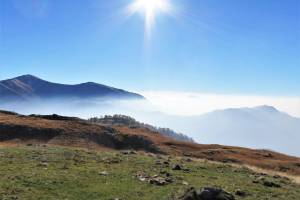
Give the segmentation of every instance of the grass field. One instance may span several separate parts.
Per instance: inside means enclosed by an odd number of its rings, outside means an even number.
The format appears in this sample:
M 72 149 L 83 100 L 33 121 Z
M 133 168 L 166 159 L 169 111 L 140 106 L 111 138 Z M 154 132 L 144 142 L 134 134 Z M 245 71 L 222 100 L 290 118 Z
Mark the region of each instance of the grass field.
M 236 195 L 236 199 L 255 200 L 276 199 L 293 200 L 300 199 L 300 186 L 293 183 L 288 179 L 280 177 L 273 177 L 263 174 L 259 174 L 251 171 L 245 168 L 237 167 L 239 168 L 224 164 L 217 164 L 200 161 L 193 161 L 186 159 L 140 153 L 134 154 L 126 154 L 123 152 L 96 152 L 70 148 L 54 147 L 30 146 L 26 147 L 0 147 L 0 200 L 6 200 L 10 199 L 31 200 L 39 199 L 42 200 L 50 199 L 57 200 L 63 199 L 74 200 L 81 200 L 85 199 L 92 200 L 108 200 L 112 199 L 133 200 L 159 200 L 176 199 L 183 194 L 186 189 L 192 186 L 198 188 L 209 186 L 213 186 L 220 187 L 234 195 L 237 191 L 243 191 L 246 195 L 243 197 Z M 140 180 L 137 175 L 166 177 L 168 174 L 173 183 L 161 186 Z M 172 170 L 173 164 L 180 164 L 184 170 Z M 272 186 L 266 186 L 266 182 L 276 184 Z

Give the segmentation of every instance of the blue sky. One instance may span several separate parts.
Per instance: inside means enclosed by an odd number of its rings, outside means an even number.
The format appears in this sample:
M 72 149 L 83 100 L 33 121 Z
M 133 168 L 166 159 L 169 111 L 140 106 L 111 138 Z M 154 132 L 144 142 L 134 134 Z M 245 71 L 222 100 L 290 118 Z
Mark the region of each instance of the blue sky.
M 123 11 L 132 1 L 126 0 L 28 0 L 0 0 L 0 80 L 23 74 L 33 74 L 52 81 L 66 83 L 75 83 L 93 81 L 130 90 L 164 90 L 191 91 L 228 94 L 300 96 L 300 1 L 294 0 L 175 0 L 170 0 L 176 11 L 172 17 L 161 12 L 156 18 L 156 24 L 149 39 L 145 40 L 143 15 L 136 14 L 127 19 Z

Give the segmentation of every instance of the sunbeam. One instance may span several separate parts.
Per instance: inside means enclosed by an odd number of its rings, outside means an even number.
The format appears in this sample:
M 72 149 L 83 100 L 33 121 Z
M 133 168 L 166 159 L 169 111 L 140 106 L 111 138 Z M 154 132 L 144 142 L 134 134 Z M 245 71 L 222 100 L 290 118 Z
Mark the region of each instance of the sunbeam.
M 142 13 L 145 19 L 145 31 L 147 35 L 150 35 L 152 29 L 155 24 L 156 15 L 160 12 L 167 13 L 171 13 L 172 11 L 172 6 L 170 1 L 168 0 L 134 0 L 134 2 L 129 6 L 128 11 L 130 15 L 135 14 L 139 12 Z

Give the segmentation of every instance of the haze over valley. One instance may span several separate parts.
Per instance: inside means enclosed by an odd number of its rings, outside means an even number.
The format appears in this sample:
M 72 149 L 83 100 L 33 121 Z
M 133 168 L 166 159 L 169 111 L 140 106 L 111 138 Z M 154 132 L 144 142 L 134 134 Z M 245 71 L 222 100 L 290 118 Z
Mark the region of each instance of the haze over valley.
M 61 84 L 54 84 L 31 75 L 27 75 L 14 78 L 9 80 L 1 81 L 1 92 L 3 99 L 8 99 L 13 95 L 18 95 L 18 99 L 14 96 L 13 100 L 2 100 L 1 109 L 13 111 L 24 114 L 56 114 L 68 116 L 74 116 L 87 119 L 94 117 L 99 117 L 107 115 L 121 114 L 130 116 L 135 118 L 139 121 L 151 124 L 160 127 L 170 128 L 178 132 L 193 138 L 197 143 L 214 144 L 220 144 L 272 150 L 296 156 L 300 156 L 300 149 L 298 142 L 300 139 L 300 119 L 278 110 L 274 107 L 266 105 L 259 105 L 254 107 L 234 108 L 230 108 L 214 110 L 197 114 L 188 115 L 185 113 L 168 113 L 160 106 L 148 99 L 139 94 L 94 83 L 81 84 L 73 86 L 68 86 Z M 199 106 L 194 102 L 199 100 L 198 105 L 204 103 L 200 98 L 194 99 L 193 97 L 195 111 Z M 176 100 L 169 99 L 170 103 L 164 102 L 167 106 Z M 69 87 L 67 96 L 64 91 Z M 188 104 L 191 102 L 185 101 L 180 102 Z M 9 93 L 3 89 L 8 89 Z M 294 137 L 294 141 L 289 139 Z M 98 95 L 95 91 L 99 91 Z

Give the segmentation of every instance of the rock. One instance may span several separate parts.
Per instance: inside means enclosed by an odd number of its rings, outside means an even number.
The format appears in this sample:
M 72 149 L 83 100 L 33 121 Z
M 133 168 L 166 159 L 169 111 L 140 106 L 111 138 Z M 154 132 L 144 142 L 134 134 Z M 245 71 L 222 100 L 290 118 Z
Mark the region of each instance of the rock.
M 263 176 L 267 176 L 267 174 L 265 173 L 260 173 L 257 175 Z
M 279 169 L 279 171 L 284 172 L 286 172 L 290 170 L 290 168 L 285 166 L 280 166 Z
M 194 161 L 190 158 L 184 158 L 183 160 L 186 162 L 191 162 Z
M 37 165 L 39 167 L 43 167 L 47 168 L 49 165 L 49 164 L 45 162 L 42 162 Z
M 180 196 L 180 200 L 233 200 L 235 199 L 233 195 L 224 191 L 224 190 L 218 188 L 206 187 L 201 190 L 197 190 L 194 188 L 190 188 L 181 198 Z
M 182 168 L 179 164 L 175 164 L 172 168 L 172 170 L 182 170 Z
M 282 177 L 278 175 L 274 175 L 273 178 L 278 179 L 282 178 Z
M 185 194 L 181 197 L 180 196 L 179 200 L 200 200 L 199 196 L 199 192 L 198 191 L 197 192 L 195 188 L 191 188 L 187 190 Z
M 146 175 L 142 173 L 143 174 L 137 174 L 136 176 L 139 180 L 143 182 L 147 182 L 151 184 L 158 185 L 156 186 L 161 186 L 169 184 L 173 182 L 173 179 L 170 177 L 163 177 L 158 175 L 150 176 Z
M 187 168 L 183 169 L 183 171 L 187 173 L 191 172 L 191 170 Z
M 137 154 L 137 152 L 133 150 L 122 150 L 121 153 L 125 155 L 128 155 Z
M 274 187 L 279 188 L 282 186 L 274 182 L 270 181 L 265 181 L 264 180 L 263 185 L 269 187 Z
M 272 158 L 274 156 L 270 153 L 265 154 L 263 156 L 267 158 Z
M 233 158 L 226 158 L 222 160 L 221 161 L 221 162 L 226 163 L 240 163 L 241 161 L 237 159 Z
M 166 171 L 161 171 L 160 174 L 162 174 L 166 176 L 167 177 L 173 176 L 168 172 Z
M 242 197 L 245 197 L 246 196 L 246 192 L 245 192 L 241 190 L 237 190 L 235 193 L 235 195 Z
M 188 182 L 184 181 L 182 181 L 182 184 L 188 186 L 190 184 Z
M 106 176 L 110 174 L 106 171 L 101 171 L 103 172 L 99 172 L 99 175 Z
M 184 152 L 183 155 L 186 157 L 191 157 L 192 155 L 192 154 Z
M 171 178 L 165 178 L 157 176 L 153 176 L 155 177 L 152 177 L 149 179 L 149 183 L 152 184 L 154 184 L 160 186 L 166 185 L 173 182 Z
M 164 161 L 163 164 L 165 165 L 169 165 L 171 164 L 167 161 Z

